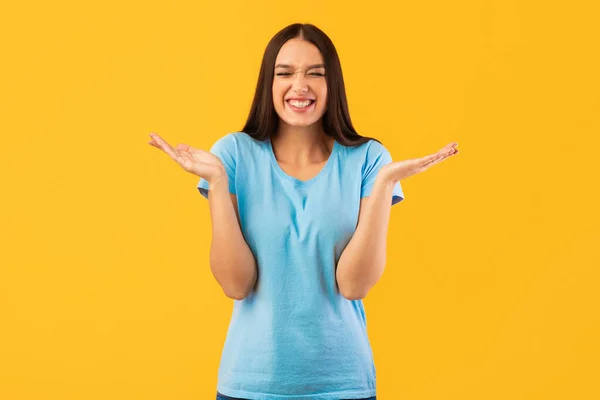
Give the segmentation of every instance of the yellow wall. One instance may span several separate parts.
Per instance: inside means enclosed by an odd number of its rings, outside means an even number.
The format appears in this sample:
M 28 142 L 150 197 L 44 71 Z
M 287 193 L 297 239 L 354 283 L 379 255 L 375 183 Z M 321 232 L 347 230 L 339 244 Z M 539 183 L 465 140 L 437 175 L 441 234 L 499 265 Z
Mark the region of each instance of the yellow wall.
M 181 142 L 208 149 L 220 136 L 242 128 L 252 97 L 263 49 L 272 35 L 290 22 L 311 22 L 325 30 L 336 44 L 342 61 L 353 120 L 360 133 L 380 138 L 397 160 L 427 155 L 453 140 L 459 142 L 460 155 L 403 182 L 407 200 L 393 209 L 386 274 L 365 300 L 378 374 L 378 395 L 382 400 L 499 399 L 600 399 L 600 313 L 598 157 L 600 129 L 598 6 L 589 1 L 554 2 L 505 0 L 437 1 L 419 2 L 284 2 L 280 1 L 178 2 L 14 2 L 0 11 L 0 167 L 2 194 L 0 213 L 0 399 L 214 399 L 217 369 L 232 302 L 222 294 L 209 269 L 210 223 L 207 202 L 196 192 L 196 179 L 146 142 L 152 130 L 175 144 Z

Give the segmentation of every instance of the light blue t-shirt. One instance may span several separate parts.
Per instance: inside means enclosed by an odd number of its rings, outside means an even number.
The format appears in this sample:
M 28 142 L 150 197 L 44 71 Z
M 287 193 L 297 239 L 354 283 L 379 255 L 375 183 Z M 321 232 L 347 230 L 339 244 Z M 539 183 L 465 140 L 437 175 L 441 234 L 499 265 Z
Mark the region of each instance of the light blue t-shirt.
M 373 140 L 355 147 L 344 146 L 336 141 L 326 165 L 314 178 L 306 181 L 298 180 L 283 171 L 275 158 L 270 140 L 259 142 L 243 132 L 229 133 L 217 141 L 210 151 L 221 159 L 227 171 L 230 193 L 236 195 L 243 234 L 257 261 L 258 279 L 255 291 L 242 300 L 235 300 L 219 368 L 217 390 L 224 395 L 255 400 L 295 399 L 328 400 L 364 398 L 376 395 L 375 367 L 366 328 L 366 318 L 362 300 L 345 299 L 338 290 L 335 275 L 337 261 L 356 229 L 361 198 L 370 195 L 377 173 L 381 167 L 392 160 L 384 146 Z M 392 205 L 405 198 L 399 182 L 393 189 Z M 207 198 L 208 182 L 201 178 L 197 189 Z

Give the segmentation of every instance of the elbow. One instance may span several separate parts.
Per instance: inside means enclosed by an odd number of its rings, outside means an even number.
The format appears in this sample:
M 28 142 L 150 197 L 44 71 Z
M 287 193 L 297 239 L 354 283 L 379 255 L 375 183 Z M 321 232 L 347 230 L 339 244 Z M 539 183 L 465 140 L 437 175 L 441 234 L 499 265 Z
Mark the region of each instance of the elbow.
M 368 292 L 368 289 L 357 286 L 352 287 L 348 287 L 348 285 L 346 285 L 339 288 L 341 295 L 348 300 L 361 300 L 365 298 Z
M 223 291 L 226 296 L 232 299 L 237 300 L 242 300 L 246 298 L 250 293 L 250 291 L 246 290 L 239 290 L 225 289 L 224 287 Z
M 253 292 L 257 279 L 257 271 L 254 265 L 248 267 L 237 265 L 233 267 L 212 262 L 211 265 L 211 269 L 224 294 L 229 298 L 236 300 L 242 300 L 249 296 Z
M 242 300 L 249 296 L 253 290 L 255 281 L 253 280 L 244 283 L 238 282 L 230 282 L 226 284 L 221 285 L 223 291 L 226 296 L 232 299 L 237 300 Z
M 349 277 L 345 275 L 339 274 L 337 276 L 337 284 L 339 292 L 342 296 L 348 300 L 361 300 L 365 298 L 373 286 L 375 285 L 379 278 L 365 276 L 353 277 Z
M 360 300 L 364 299 L 365 295 L 359 294 L 343 294 L 343 297 L 347 299 L 348 300 Z
M 372 287 L 377 283 L 383 272 L 385 265 L 385 254 L 377 259 L 366 263 L 362 263 L 344 264 L 340 258 L 336 272 L 336 278 L 338 289 L 341 295 L 348 300 L 361 300 L 365 298 Z

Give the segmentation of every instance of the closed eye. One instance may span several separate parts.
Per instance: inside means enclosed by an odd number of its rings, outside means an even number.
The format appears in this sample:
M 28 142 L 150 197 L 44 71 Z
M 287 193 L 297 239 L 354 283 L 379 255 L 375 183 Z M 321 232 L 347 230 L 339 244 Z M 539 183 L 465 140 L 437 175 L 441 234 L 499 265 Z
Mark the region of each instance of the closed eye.
M 311 72 L 313 73 L 308 73 L 307 75 L 315 77 L 324 77 L 325 75 L 325 74 L 318 72 Z M 280 72 L 275 74 L 277 75 L 275 76 L 292 76 L 293 74 L 294 73 L 286 72 Z

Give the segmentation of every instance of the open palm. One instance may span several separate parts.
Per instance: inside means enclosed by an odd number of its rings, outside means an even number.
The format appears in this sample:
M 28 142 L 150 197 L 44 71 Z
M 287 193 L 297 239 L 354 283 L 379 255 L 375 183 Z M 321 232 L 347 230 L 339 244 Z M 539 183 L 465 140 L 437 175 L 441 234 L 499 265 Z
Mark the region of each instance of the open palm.
M 395 182 L 409 177 L 416 174 L 424 171 L 436 164 L 458 153 L 458 149 L 456 149 L 458 143 L 454 142 L 447 145 L 435 153 L 424 157 L 400 161 L 390 163 L 381 168 L 380 172 L 385 180 Z
M 154 133 L 150 133 L 151 140 L 147 143 L 161 150 L 171 157 L 175 161 L 186 171 L 203 178 L 210 182 L 215 181 L 225 175 L 225 169 L 219 158 L 213 154 L 207 151 L 191 147 L 185 144 L 179 144 L 174 148 L 158 135 Z

